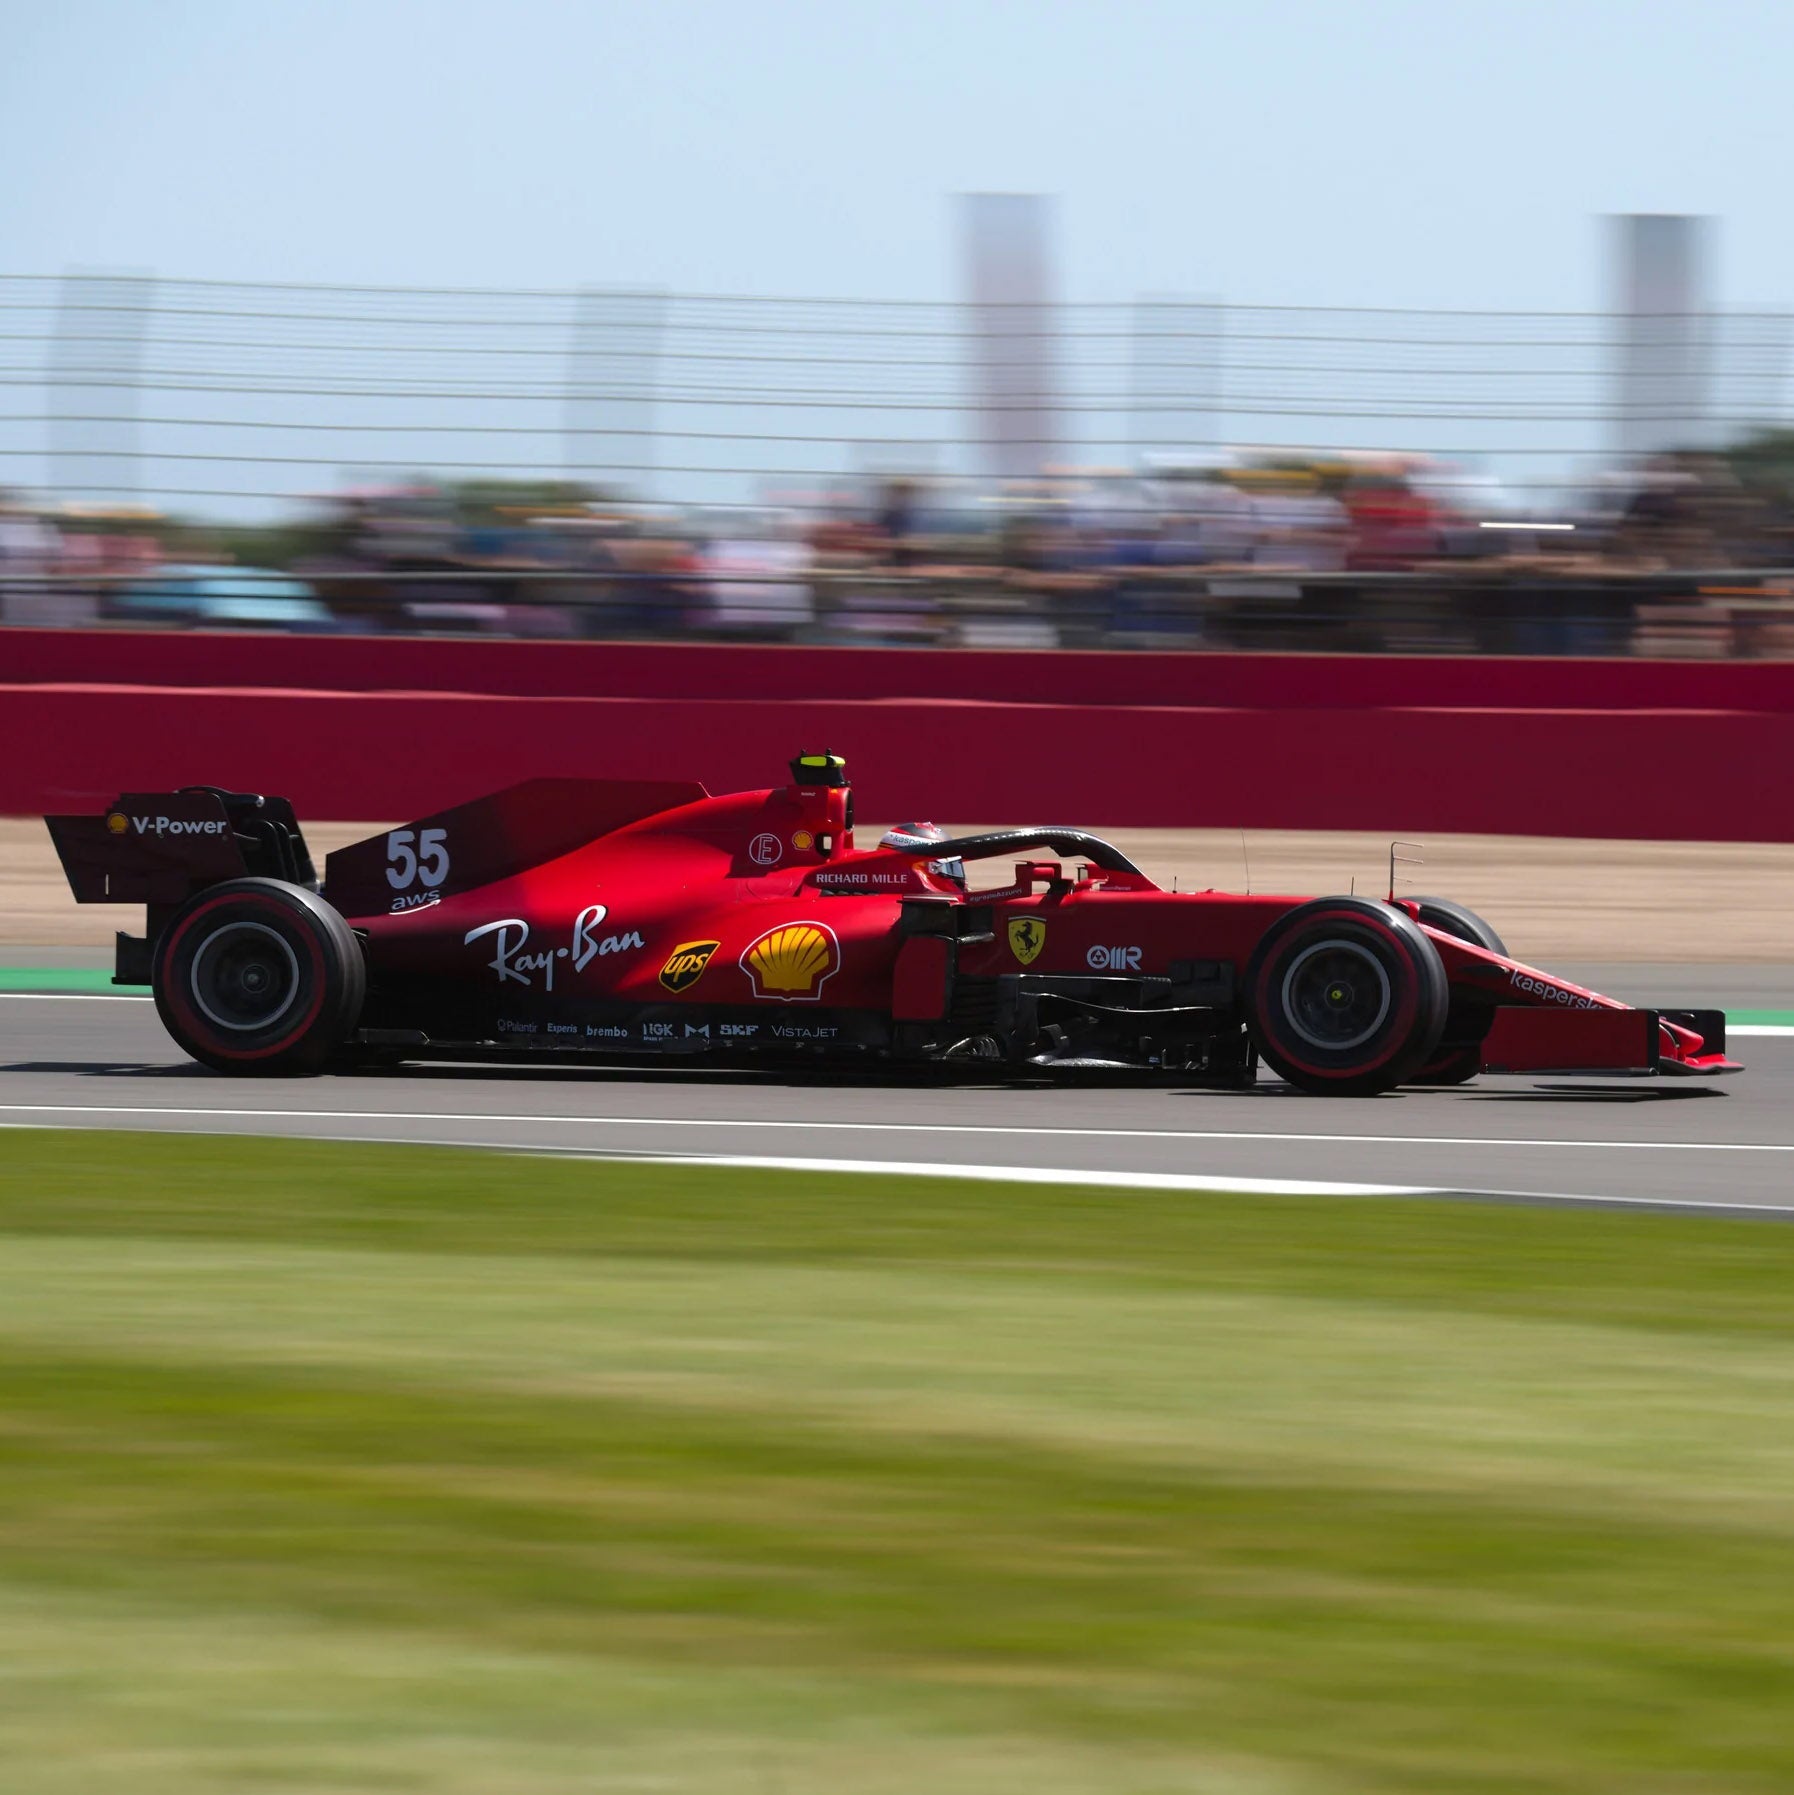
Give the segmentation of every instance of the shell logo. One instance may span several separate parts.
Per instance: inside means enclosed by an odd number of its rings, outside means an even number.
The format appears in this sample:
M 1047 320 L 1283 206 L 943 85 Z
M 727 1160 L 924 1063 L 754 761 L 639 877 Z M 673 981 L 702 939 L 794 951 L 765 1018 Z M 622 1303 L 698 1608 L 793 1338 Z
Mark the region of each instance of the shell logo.
M 115 811 L 108 814 L 105 820 L 107 829 L 114 835 L 124 834 L 129 826 L 129 820 L 122 811 Z
M 841 967 L 840 945 L 832 929 L 821 923 L 802 922 L 780 925 L 763 934 L 746 948 L 737 963 L 750 979 L 755 998 L 782 1001 L 819 1001 L 822 985 Z

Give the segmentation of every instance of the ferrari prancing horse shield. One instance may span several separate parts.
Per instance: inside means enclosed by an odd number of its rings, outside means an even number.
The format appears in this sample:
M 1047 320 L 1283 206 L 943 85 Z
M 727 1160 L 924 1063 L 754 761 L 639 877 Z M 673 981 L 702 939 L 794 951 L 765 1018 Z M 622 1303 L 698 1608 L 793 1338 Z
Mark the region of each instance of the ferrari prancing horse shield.
M 1024 965 L 1031 964 L 1043 950 L 1046 932 L 1044 923 L 1033 917 L 1011 918 L 1007 924 L 1007 936 L 1010 949 L 1017 960 Z

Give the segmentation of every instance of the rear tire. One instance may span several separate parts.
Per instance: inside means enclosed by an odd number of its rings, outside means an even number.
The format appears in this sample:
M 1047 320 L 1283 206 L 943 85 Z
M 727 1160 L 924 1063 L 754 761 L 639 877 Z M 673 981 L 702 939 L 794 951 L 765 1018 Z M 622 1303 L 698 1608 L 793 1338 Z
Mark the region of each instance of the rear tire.
M 320 1072 L 357 1024 L 365 994 L 365 970 L 359 943 L 340 914 L 313 892 L 277 879 L 244 878 L 213 886 L 193 896 L 175 914 L 158 939 L 153 955 L 152 986 L 157 1009 L 171 1037 L 194 1059 L 220 1072 L 252 1076 L 308 1076 Z
M 1318 899 L 1291 910 L 1267 931 L 1248 962 L 1245 981 L 1247 1023 L 1260 1055 L 1291 1084 L 1315 1094 L 1372 1095 L 1408 1081 L 1436 1052 L 1448 1008 L 1447 982 L 1438 951 L 1409 915 L 1386 904 L 1348 897 Z

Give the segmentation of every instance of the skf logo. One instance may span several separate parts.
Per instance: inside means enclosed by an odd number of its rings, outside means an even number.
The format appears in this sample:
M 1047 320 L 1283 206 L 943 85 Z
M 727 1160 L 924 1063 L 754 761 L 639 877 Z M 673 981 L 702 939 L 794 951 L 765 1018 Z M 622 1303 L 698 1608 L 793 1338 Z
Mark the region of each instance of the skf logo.
M 738 963 L 750 979 L 755 998 L 782 1001 L 818 1001 L 823 984 L 840 969 L 841 958 L 839 944 L 833 930 L 824 924 L 805 922 L 778 926 L 759 937 L 743 952 Z
M 108 831 L 115 835 L 121 835 L 126 833 L 129 827 L 129 820 L 124 813 L 117 811 L 108 814 L 105 820 Z
M 658 981 L 668 990 L 674 992 L 682 991 L 694 984 L 705 970 L 719 943 L 715 941 L 694 941 L 678 945 L 661 968 Z
M 1007 938 L 1012 955 L 1023 965 L 1030 965 L 1043 950 L 1046 936 L 1045 924 L 1034 917 L 1011 918 L 1007 924 Z

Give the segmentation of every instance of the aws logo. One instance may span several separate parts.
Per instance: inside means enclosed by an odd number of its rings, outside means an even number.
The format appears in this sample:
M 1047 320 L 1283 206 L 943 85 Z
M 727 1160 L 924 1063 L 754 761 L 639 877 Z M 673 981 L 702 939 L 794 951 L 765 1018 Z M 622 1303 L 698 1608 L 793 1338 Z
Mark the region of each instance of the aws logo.
M 841 968 L 840 946 L 833 930 L 823 923 L 802 922 L 778 926 L 759 937 L 743 952 L 738 963 L 749 978 L 756 998 L 780 1001 L 818 1001 L 823 984 Z
M 687 942 L 677 946 L 659 972 L 659 983 L 671 992 L 683 991 L 695 983 L 707 967 L 719 943 L 713 940 Z

